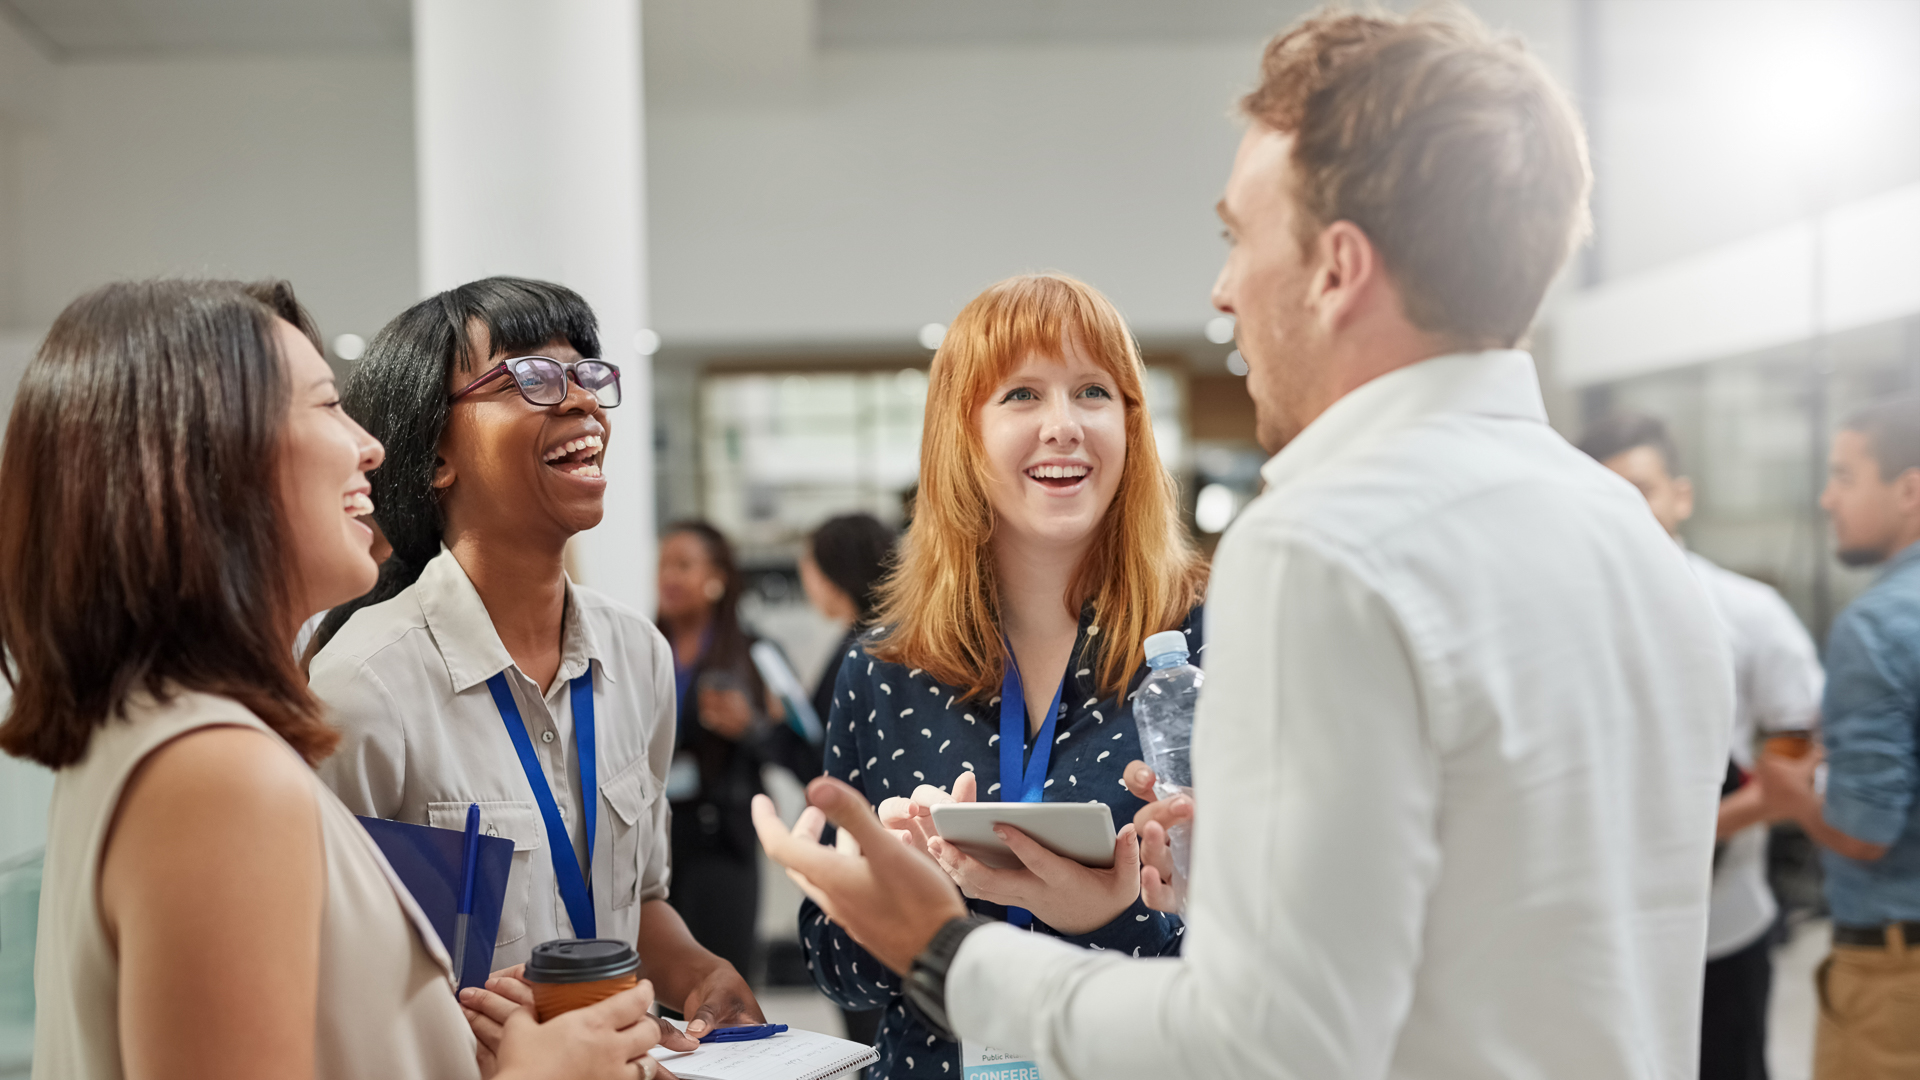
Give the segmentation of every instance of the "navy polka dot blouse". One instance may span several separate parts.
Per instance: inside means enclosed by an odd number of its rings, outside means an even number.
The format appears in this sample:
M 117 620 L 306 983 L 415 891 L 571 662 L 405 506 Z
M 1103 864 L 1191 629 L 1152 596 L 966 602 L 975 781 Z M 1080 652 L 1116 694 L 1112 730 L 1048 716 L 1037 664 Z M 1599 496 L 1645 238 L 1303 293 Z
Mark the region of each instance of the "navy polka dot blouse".
M 862 790 L 875 806 L 891 796 L 909 796 L 923 782 L 948 791 L 961 771 L 975 771 L 982 801 L 1003 801 L 999 764 L 1000 715 L 998 694 L 970 701 L 922 671 L 872 658 L 864 643 L 850 650 L 841 666 L 828 725 L 825 772 Z M 1091 623 L 1091 609 L 1081 617 L 1043 793 L 1044 801 L 1099 801 L 1111 807 L 1116 830 L 1130 822 L 1143 804 L 1127 791 L 1121 779 L 1126 764 L 1142 757 L 1129 697 L 1148 671 L 1143 665 L 1131 678 L 1127 700 L 1100 696 L 1095 673 L 1099 628 Z M 807 900 L 800 910 L 800 939 L 814 981 L 831 1000 L 851 1010 L 885 1008 L 877 1045 L 881 1056 L 867 1075 L 888 1080 L 960 1077 L 959 1048 L 923 1027 L 904 1005 L 898 979 Z M 1150 910 L 1138 900 L 1108 925 L 1083 935 L 1063 935 L 1035 919 L 1029 929 L 1085 947 L 1145 957 L 1177 954 L 1184 927 L 1178 917 Z M 1195 664 L 1203 663 L 1199 607 L 1182 623 Z M 1005 907 L 969 899 L 971 911 L 997 920 L 1006 918 Z

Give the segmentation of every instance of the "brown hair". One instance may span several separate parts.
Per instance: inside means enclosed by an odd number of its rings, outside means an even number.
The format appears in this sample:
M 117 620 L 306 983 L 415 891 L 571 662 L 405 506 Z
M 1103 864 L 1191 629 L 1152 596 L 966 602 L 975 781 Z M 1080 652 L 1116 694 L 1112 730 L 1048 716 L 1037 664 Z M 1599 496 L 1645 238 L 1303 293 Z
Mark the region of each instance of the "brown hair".
M 290 384 L 274 334 L 276 317 L 288 320 L 318 343 L 313 324 L 286 284 L 168 280 L 108 285 L 73 302 L 61 313 L 22 380 L 0 451 L 0 670 L 15 692 L 0 731 L 0 750 L 57 768 L 82 760 L 92 735 L 141 690 L 162 698 L 182 689 L 226 696 L 243 704 L 313 763 L 331 751 L 339 736 L 325 724 L 291 653 L 292 607 L 285 527 L 274 493 Z
M 1466 10 L 1451 6 L 1405 17 L 1322 10 L 1274 38 L 1265 49 L 1260 84 L 1240 105 L 1254 120 L 1295 136 L 1292 158 L 1303 251 L 1329 223 L 1348 220 L 1367 234 L 1399 287 L 1409 322 L 1463 347 L 1513 346 L 1526 333 L 1553 278 L 1588 228 L 1587 197 L 1591 183 L 1585 138 L 1576 112 L 1537 60 L 1513 36 L 1495 36 Z
M 1145 636 L 1180 625 L 1203 594 L 1207 567 L 1190 542 L 1178 514 L 1175 483 L 1159 458 L 1145 401 L 1144 370 L 1135 342 L 1116 308 L 1094 288 L 1061 274 L 1012 277 L 987 289 L 956 316 L 931 364 L 915 513 L 893 572 L 880 587 L 878 658 L 919 668 L 974 697 L 1000 685 L 1005 651 L 998 624 L 998 593 L 987 546 L 994 529 L 983 445 L 972 415 L 1000 380 L 1031 354 L 1060 358 L 1069 335 L 1114 377 L 1125 407 L 1126 458 L 1118 488 L 1091 547 L 1070 581 L 1066 603 L 1072 612 L 1091 601 L 1099 634 L 1099 685 L 1109 693 L 1121 693 L 1143 658 Z

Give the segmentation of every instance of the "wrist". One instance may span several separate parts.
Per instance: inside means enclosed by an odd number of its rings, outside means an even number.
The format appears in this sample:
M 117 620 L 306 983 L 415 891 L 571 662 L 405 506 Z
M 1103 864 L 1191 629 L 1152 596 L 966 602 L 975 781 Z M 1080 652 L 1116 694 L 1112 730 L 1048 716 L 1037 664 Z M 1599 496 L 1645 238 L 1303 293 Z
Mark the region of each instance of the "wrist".
M 904 981 L 903 996 L 909 1008 L 919 1020 L 940 1037 L 949 1041 L 957 1041 L 957 1035 L 953 1032 L 947 1009 L 947 978 L 962 943 L 972 932 L 988 924 L 987 920 L 973 916 L 952 918 L 942 925 L 925 948 L 913 960 Z

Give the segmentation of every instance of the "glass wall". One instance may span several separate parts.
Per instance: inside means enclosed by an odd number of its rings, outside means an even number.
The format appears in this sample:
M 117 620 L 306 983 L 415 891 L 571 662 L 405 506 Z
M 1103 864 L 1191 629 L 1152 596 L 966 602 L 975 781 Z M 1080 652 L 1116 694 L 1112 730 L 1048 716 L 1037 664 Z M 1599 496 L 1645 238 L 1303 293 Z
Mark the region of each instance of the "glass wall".
M 903 521 L 903 500 L 917 485 L 921 432 L 927 389 L 926 371 L 911 367 L 892 370 L 788 373 L 710 373 L 703 377 L 699 393 L 699 466 L 704 515 L 736 542 L 746 563 L 791 562 L 800 539 L 823 520 L 838 514 L 865 510 L 891 525 Z M 1160 455 L 1178 476 L 1189 468 L 1182 372 L 1164 367 L 1148 368 L 1147 393 Z
M 1833 615 L 1872 578 L 1872 570 L 1846 570 L 1832 558 L 1830 531 L 1817 505 L 1830 433 L 1861 405 L 1885 395 L 1920 389 L 1920 320 L 1902 320 L 1799 344 L 1618 381 L 1586 390 L 1582 410 L 1589 421 L 1613 409 L 1645 412 L 1664 418 L 1674 430 L 1682 461 L 1696 488 L 1696 513 L 1683 530 L 1691 547 L 1726 567 L 1775 585 L 1819 638 Z

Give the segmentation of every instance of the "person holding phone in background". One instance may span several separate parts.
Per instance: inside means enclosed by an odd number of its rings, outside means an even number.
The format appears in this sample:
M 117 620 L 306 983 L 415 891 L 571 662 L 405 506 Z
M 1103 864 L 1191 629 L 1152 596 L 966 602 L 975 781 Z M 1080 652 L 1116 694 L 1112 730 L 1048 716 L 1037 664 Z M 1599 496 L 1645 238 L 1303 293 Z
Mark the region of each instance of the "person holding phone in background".
M 35 1075 L 73 1080 L 145 1077 L 440 1080 L 444 1078 L 629 1078 L 648 1074 L 657 1033 L 647 984 L 541 1025 L 525 1009 L 507 1013 L 499 1039 L 479 1049 L 454 997 L 452 968 L 437 935 L 364 830 L 311 771 L 339 740 L 300 674 L 291 645 L 304 618 L 373 584 L 366 473 L 382 466 L 383 447 L 342 410 L 313 325 L 286 284 L 169 280 L 107 285 L 63 310 L 22 380 L 0 457 L 0 668 L 15 692 L 0 731 L 0 749 L 57 769 L 35 952 Z
M 607 484 L 599 466 L 621 392 L 619 369 L 600 359 L 596 317 L 580 296 L 562 285 L 494 277 L 462 286 L 417 303 L 381 330 L 344 385 L 344 408 L 387 444 L 386 464 L 370 473 L 376 518 L 393 549 L 372 591 L 330 612 L 317 634 L 310 681 L 342 734 L 341 747 L 320 774 L 354 813 L 457 830 L 477 802 L 484 832 L 516 843 L 493 963 L 502 970 L 523 962 L 536 944 L 562 937 L 603 937 L 632 942 L 667 1004 L 686 1013 L 691 1031 L 764 1019 L 735 966 L 698 945 L 666 899 L 670 879 L 664 782 L 673 740 L 673 669 L 665 640 L 642 615 L 568 579 L 563 556 L 568 538 L 600 523 Z M 505 1010 L 483 990 L 468 989 L 462 1000 Z M 476 1020 L 484 1040 L 495 1032 L 484 1014 Z M 679 1049 L 692 1044 L 670 1032 L 665 1041 Z
M 1178 951 L 1180 918 L 1144 907 L 1132 815 L 1143 805 L 1120 784 L 1121 769 L 1141 754 L 1126 692 L 1144 676 L 1143 639 L 1153 632 L 1182 628 L 1198 654 L 1198 605 L 1206 574 L 1178 516 L 1174 484 L 1158 457 L 1144 395 L 1144 369 L 1130 331 L 1109 301 L 1091 287 L 1059 274 L 1015 277 L 990 287 L 958 314 L 931 364 L 916 511 L 893 573 L 882 583 L 875 629 L 843 653 L 827 725 L 826 773 L 859 789 L 906 842 L 938 858 L 976 912 L 1089 948 L 1152 957 Z M 834 1002 L 851 1009 L 884 1007 L 875 1071 L 888 1078 L 957 1078 L 969 1064 L 1010 1064 L 994 1048 L 946 1041 L 918 1021 L 901 1002 L 902 983 L 809 900 L 800 909 L 800 936 L 815 982 Z M 975 800 L 1104 802 L 1120 830 L 1111 869 L 1095 870 L 1053 854 L 1011 827 L 1003 837 L 1025 866 L 992 870 L 932 834 L 931 805 Z
M 819 774 L 820 750 L 784 722 L 784 712 L 757 668 L 752 652 L 761 642 L 742 624 L 738 608 L 745 587 L 730 543 L 708 522 L 690 520 L 671 523 L 663 533 L 658 571 L 658 623 L 670 646 L 678 720 L 666 793 L 671 809 L 671 846 L 676 885 L 671 901 L 696 940 L 746 974 L 754 970 L 758 957 L 759 861 L 751 818 L 751 799 L 762 791 L 761 768 L 766 765 L 784 766 L 803 783 Z

